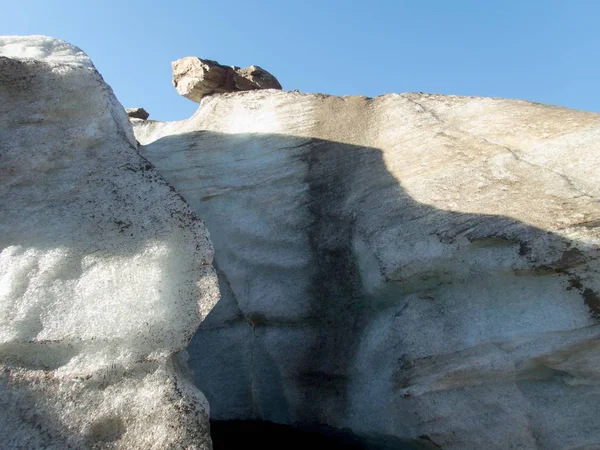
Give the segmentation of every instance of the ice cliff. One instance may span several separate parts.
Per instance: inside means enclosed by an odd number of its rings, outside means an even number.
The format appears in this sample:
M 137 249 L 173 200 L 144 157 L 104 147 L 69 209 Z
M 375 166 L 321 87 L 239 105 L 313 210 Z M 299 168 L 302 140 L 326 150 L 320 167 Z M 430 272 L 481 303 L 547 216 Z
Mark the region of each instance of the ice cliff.
M 206 228 L 177 193 L 136 150 L 136 144 L 125 111 L 83 51 L 64 42 L 46 37 L 0 37 L 0 154 L 2 182 L 0 188 L 0 441 L 3 448 L 210 448 L 207 401 L 191 382 L 185 364 L 173 355 L 185 347 L 198 326 L 219 298 L 212 262 L 213 251 Z
M 200 109 L 188 120 L 167 123 L 128 117 L 86 55 L 70 44 L 44 37 L 0 37 L 0 190 L 0 438 L 8 448 L 210 448 L 208 416 L 216 419 L 267 420 L 280 423 L 326 425 L 372 436 L 391 436 L 446 449 L 594 449 L 600 446 L 600 115 L 516 100 L 417 94 L 343 98 L 268 89 L 215 89 L 214 67 L 174 65 L 177 84 L 201 97 Z
M 362 433 L 426 439 L 446 449 L 588 449 L 600 445 L 600 279 L 599 272 L 600 202 L 600 115 L 514 100 L 418 94 L 387 95 L 375 98 L 330 96 L 266 90 L 205 97 L 193 118 L 178 122 L 135 121 L 134 132 L 143 145 L 140 150 L 206 221 L 214 244 L 222 298 L 200 327 L 188 350 L 197 385 L 208 397 L 213 418 L 263 419 L 286 423 L 321 423 Z

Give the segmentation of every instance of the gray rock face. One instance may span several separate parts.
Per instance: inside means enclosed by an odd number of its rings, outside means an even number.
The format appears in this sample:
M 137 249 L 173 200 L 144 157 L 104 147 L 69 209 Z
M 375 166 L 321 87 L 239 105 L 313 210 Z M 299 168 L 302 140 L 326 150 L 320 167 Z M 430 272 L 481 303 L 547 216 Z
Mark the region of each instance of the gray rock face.
M 135 118 L 143 120 L 147 120 L 149 118 L 149 114 L 145 109 L 140 107 L 135 107 L 137 108 L 128 108 L 125 110 L 129 118 Z
M 252 66 L 243 69 L 221 65 L 215 61 L 205 60 L 195 57 L 186 57 L 173 62 L 173 84 L 179 94 L 193 101 L 198 102 L 205 96 L 220 93 L 262 89 L 281 89 L 281 86 L 275 77 L 265 70 L 257 66 Z
M 140 150 L 207 221 L 214 244 L 222 298 L 198 330 L 188 350 L 196 382 L 209 399 L 213 418 L 262 419 L 285 423 L 323 423 L 360 432 L 418 439 L 422 435 L 446 449 L 571 449 L 600 447 L 600 275 L 600 115 L 519 101 L 412 94 L 386 95 L 375 99 L 261 91 L 211 96 L 191 119 L 174 123 L 144 122 L 134 124 L 135 137 L 144 145 Z
M 0 37 L 0 169 L 2 181 L 0 185 L 0 440 L 3 448 L 45 448 L 210 449 L 207 401 L 192 383 L 186 365 L 175 354 L 186 347 L 191 336 L 219 298 L 212 262 L 213 252 L 207 230 L 182 199 L 135 149 L 135 140 L 124 110 L 83 51 L 64 42 L 41 36 Z

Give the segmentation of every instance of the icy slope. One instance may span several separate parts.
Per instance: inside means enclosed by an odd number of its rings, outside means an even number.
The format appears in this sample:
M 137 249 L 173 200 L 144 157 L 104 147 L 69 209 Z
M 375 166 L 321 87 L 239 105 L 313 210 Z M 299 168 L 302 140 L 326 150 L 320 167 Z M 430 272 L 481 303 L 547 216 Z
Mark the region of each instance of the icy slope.
M 145 159 L 139 156 L 126 113 L 84 52 L 62 41 L 42 36 L 0 38 L 0 159 L 1 163 L 0 210 L 0 440 L 4 448 L 210 448 L 206 399 L 189 381 L 184 364 L 173 354 L 185 348 L 191 336 L 219 298 L 212 262 L 213 251 L 205 226 Z
M 135 122 L 134 129 L 143 153 L 206 220 L 213 241 L 223 297 L 200 328 L 188 350 L 198 386 L 207 394 L 214 418 L 256 418 L 288 423 L 322 423 L 359 432 L 411 438 L 427 437 L 446 449 L 594 448 L 600 444 L 600 326 L 599 227 L 600 115 L 519 101 L 412 94 L 341 98 L 312 94 L 260 91 L 206 97 L 194 117 L 177 123 Z

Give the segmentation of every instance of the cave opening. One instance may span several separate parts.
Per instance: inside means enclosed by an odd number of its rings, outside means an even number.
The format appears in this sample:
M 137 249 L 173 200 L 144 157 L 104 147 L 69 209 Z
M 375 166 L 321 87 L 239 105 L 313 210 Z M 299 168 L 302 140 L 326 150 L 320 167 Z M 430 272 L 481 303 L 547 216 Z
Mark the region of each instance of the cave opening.
M 299 426 L 285 425 L 266 421 L 250 420 L 214 420 L 210 421 L 213 450 L 233 450 L 251 448 L 260 448 L 264 450 L 276 449 L 315 448 L 324 448 L 330 450 L 429 450 L 442 448 L 433 443 L 428 437 L 424 436 L 417 441 L 404 439 L 386 435 L 358 435 L 349 430 L 341 430 L 322 425 Z

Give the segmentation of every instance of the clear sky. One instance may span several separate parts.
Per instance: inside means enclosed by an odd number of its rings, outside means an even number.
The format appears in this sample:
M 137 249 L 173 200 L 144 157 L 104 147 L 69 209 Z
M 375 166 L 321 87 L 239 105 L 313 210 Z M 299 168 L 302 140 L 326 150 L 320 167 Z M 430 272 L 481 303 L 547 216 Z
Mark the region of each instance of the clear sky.
M 186 119 L 198 105 L 179 96 L 171 85 L 171 61 L 184 56 L 198 56 L 237 66 L 260 65 L 277 77 L 285 89 L 341 95 L 357 94 L 371 96 L 392 92 L 422 91 L 436 93 L 518 98 L 600 112 L 600 0 L 508 0 L 316 1 L 254 0 L 250 1 L 136 0 L 0 0 L 0 34 L 46 34 L 69 41 L 86 51 L 125 107 L 144 106 L 156 120 Z

